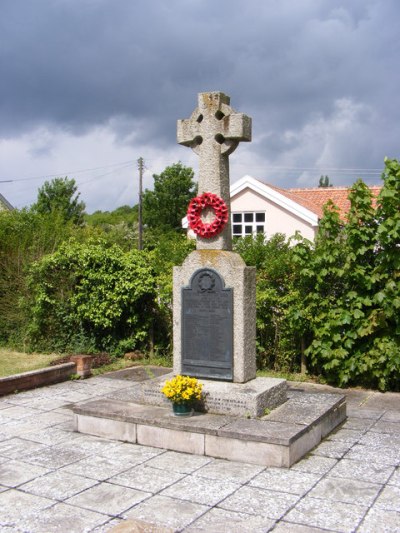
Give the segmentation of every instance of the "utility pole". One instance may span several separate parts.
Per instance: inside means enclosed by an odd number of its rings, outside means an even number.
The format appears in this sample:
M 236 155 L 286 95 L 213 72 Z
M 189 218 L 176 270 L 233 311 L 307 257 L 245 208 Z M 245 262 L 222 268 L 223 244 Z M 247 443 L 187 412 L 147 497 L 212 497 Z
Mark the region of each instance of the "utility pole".
M 143 249 L 143 235 L 142 212 L 142 197 L 143 181 L 144 163 L 144 159 L 141 157 L 137 160 L 139 172 L 139 198 L 138 221 L 138 249 L 141 250 Z

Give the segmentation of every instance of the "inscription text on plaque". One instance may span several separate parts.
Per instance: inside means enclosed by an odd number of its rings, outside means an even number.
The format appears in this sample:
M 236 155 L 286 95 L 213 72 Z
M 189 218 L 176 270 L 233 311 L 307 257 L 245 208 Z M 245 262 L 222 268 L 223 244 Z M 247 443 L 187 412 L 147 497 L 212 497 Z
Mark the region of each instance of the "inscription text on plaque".
M 197 377 L 233 381 L 233 288 L 224 288 L 224 280 L 214 269 L 202 268 L 196 271 L 191 278 L 189 287 L 182 288 L 182 374 Z

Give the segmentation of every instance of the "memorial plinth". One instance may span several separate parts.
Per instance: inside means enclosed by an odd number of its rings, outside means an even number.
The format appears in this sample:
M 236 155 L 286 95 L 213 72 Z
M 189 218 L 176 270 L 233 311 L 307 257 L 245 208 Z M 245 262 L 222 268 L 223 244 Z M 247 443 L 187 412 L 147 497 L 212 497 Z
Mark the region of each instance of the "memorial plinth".
M 193 368 L 191 374 L 201 378 L 207 377 L 232 381 L 236 383 L 244 383 L 256 377 L 256 354 L 255 335 L 256 319 L 255 268 L 246 266 L 242 258 L 236 253 L 218 250 L 195 250 L 188 256 L 181 267 L 174 267 L 173 280 L 174 373 L 179 374 L 185 373 L 188 366 L 185 362 L 190 356 L 195 360 L 198 354 L 194 351 L 190 354 L 190 342 L 183 342 L 182 336 L 191 333 L 184 328 L 184 322 L 187 318 L 188 304 L 185 300 L 185 294 L 197 272 L 208 270 L 215 272 L 223 282 L 225 290 L 229 290 L 232 299 L 230 321 L 226 317 L 219 322 L 218 315 L 222 310 L 211 306 L 206 312 L 192 312 L 192 321 L 197 328 L 197 337 L 192 339 L 193 350 L 204 348 L 211 364 L 215 361 L 215 355 L 231 350 L 232 362 L 231 375 L 227 378 L 218 375 L 204 374 L 202 367 Z M 197 293 L 200 300 L 203 295 L 201 289 L 197 285 L 190 289 Z M 213 287 L 209 295 L 215 294 L 216 287 Z

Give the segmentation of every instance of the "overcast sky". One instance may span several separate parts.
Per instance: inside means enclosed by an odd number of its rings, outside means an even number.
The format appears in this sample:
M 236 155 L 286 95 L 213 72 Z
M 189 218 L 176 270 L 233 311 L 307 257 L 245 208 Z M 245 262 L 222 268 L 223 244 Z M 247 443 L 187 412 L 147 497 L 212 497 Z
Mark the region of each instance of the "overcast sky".
M 400 122 L 400 0 L 0 0 L 0 182 L 0 191 L 12 205 L 20 208 L 34 203 L 39 186 L 56 176 L 75 178 L 88 211 L 113 209 L 121 205 L 137 203 L 138 185 L 137 158 L 146 159 L 145 187 L 152 188 L 152 174 L 179 160 L 197 170 L 197 158 L 191 150 L 176 144 L 176 119 L 188 118 L 197 104 L 197 92 L 221 91 L 231 96 L 231 107 L 253 118 L 253 143 L 242 143 L 231 157 L 231 182 L 246 174 L 281 187 L 317 187 L 320 175 L 327 174 L 335 185 L 351 185 L 360 175 L 368 184 L 379 184 L 384 157 L 399 158 Z

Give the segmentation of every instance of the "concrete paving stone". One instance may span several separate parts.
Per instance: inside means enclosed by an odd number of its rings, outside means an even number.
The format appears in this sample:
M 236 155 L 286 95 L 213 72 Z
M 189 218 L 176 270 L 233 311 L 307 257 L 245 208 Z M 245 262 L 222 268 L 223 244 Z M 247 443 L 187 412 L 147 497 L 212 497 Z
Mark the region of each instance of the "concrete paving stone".
M 388 480 L 394 471 L 394 467 L 392 466 L 385 465 L 367 462 L 361 462 L 353 460 L 343 459 L 337 463 L 328 474 L 329 477 L 335 477 L 351 479 L 381 484 L 385 484 Z
M 373 432 L 377 432 L 387 434 L 400 435 L 400 423 L 398 422 L 390 422 L 386 420 L 379 420 L 372 426 L 370 431 Z
M 353 444 L 357 442 L 363 437 L 364 431 L 357 430 L 351 429 L 340 429 L 328 435 L 327 440 L 332 441 L 341 441 L 351 443 Z
M 129 519 L 138 519 L 156 525 L 163 526 L 180 530 L 187 526 L 200 516 L 207 512 L 210 508 L 204 505 L 182 500 L 179 500 L 160 495 L 156 495 L 150 499 L 143 502 L 136 506 L 124 514 Z
M 148 461 L 148 465 L 153 467 L 181 473 L 185 473 L 190 474 L 209 463 L 212 459 L 208 457 L 192 455 L 178 452 L 168 451 Z
M 318 455 L 333 458 L 339 459 L 343 457 L 349 450 L 353 445 L 350 441 L 350 443 L 341 441 L 333 441 L 325 440 L 316 447 L 311 453 L 314 455 Z
M 69 402 L 66 400 L 58 398 L 50 398 L 44 397 L 46 398 L 38 398 L 30 401 L 27 405 L 31 408 L 37 409 L 43 411 L 53 411 L 66 405 L 69 405 Z
M 189 533 L 204 532 L 209 533 L 213 532 L 224 533 L 231 533 L 235 531 L 240 531 L 240 533 L 265 533 L 271 530 L 276 521 L 260 516 L 250 515 L 245 513 L 223 510 L 225 509 L 214 508 L 209 511 L 184 530 Z
M 23 439 L 18 437 L 14 437 L 0 442 L 0 455 L 11 459 L 16 458 L 27 455 L 31 453 L 40 451 L 48 447 L 43 444 L 31 441 L 32 440 Z
M 214 459 L 212 461 L 196 471 L 194 475 L 206 478 L 223 480 L 235 483 L 245 484 L 246 483 L 255 476 L 264 470 L 265 467 L 232 461 L 229 461 Z
M 344 424 L 339 427 L 342 429 L 350 429 L 364 431 L 366 431 L 376 422 L 372 419 L 365 418 L 367 419 L 360 418 L 348 417 L 344 423 Z
M 66 499 L 95 485 L 98 483 L 96 480 L 85 478 L 81 476 L 77 476 L 61 470 L 58 470 L 36 478 L 20 487 L 20 489 L 31 494 L 61 501 Z
M 250 481 L 249 485 L 255 487 L 271 490 L 276 490 L 280 492 L 285 492 L 293 494 L 303 495 L 311 489 L 320 479 L 320 475 L 310 473 L 300 472 L 293 470 L 289 470 L 278 468 L 267 468 L 266 470 L 255 477 Z
M 394 485 L 400 487 L 400 467 L 398 467 L 394 472 L 392 476 L 388 482 L 389 485 Z
M 390 447 L 356 444 L 345 456 L 345 458 L 362 462 L 376 463 L 397 466 L 400 462 L 400 449 Z
M 31 408 L 26 406 L 12 406 L 10 405 L 7 409 L 3 409 L 0 413 L 1 418 L 19 420 L 27 417 L 31 417 L 40 414 L 40 411 Z
M 0 525 L 4 526 L 9 525 L 14 525 L 15 522 L 31 516 L 47 507 L 54 505 L 54 501 L 49 499 L 27 494 L 15 489 L 11 489 L 0 493 L 0 507 L 1 511 L 0 520 Z
M 60 398 L 69 403 L 77 403 L 86 401 L 91 399 L 92 396 L 90 394 L 86 394 L 79 392 L 70 391 L 66 391 L 59 395 L 59 399 Z
M 302 525 L 292 523 L 288 523 L 284 521 L 281 521 L 272 529 L 273 533 L 326 533 L 332 530 L 323 529 Z
M 1 484 L 10 488 L 14 488 L 33 479 L 38 478 L 49 472 L 49 470 L 38 466 L 28 465 L 20 461 L 12 460 L 0 465 L 0 484 Z
M 70 442 L 74 440 L 79 434 L 70 434 L 72 433 L 61 429 L 56 426 L 47 428 L 37 431 L 32 431 L 25 434 L 25 438 L 30 441 L 45 444 L 49 446 L 59 444 L 66 441 Z
M 188 500 L 192 502 L 211 506 L 216 505 L 230 495 L 240 487 L 239 484 L 226 481 L 199 477 L 200 476 L 187 476 L 161 492 L 161 495 L 184 500 Z
M 126 470 L 131 466 L 124 463 L 117 459 L 113 459 L 102 457 L 93 456 L 71 464 L 62 469 L 63 471 L 101 481 L 103 481 L 120 473 Z
M 366 516 L 357 531 L 357 533 L 400 533 L 400 513 L 397 512 L 380 509 L 373 507 L 368 512 Z
M 87 510 L 83 511 L 79 508 L 67 505 L 63 503 L 58 503 L 52 507 L 44 510 L 37 514 L 17 523 L 17 525 L 30 533 L 79 533 L 91 531 L 96 527 L 109 521 L 108 517 L 103 514 L 98 513 Z
M 255 487 L 243 486 L 217 506 L 220 508 L 233 511 L 240 509 L 245 509 L 247 513 L 265 517 L 272 519 L 279 519 L 299 500 L 299 496 L 280 492 L 272 491 Z
M 373 393 L 369 396 L 367 401 L 364 405 L 368 408 L 388 410 L 395 409 L 399 410 L 398 401 L 398 397 L 399 399 L 398 393 L 394 393 L 388 392 L 382 393 L 377 391 L 373 391 Z
M 382 417 L 380 420 L 382 421 L 386 421 L 400 423 L 400 411 L 387 411 Z M 399 401 L 397 397 L 397 402 Z
M 150 493 L 139 490 L 119 486 L 104 482 L 88 489 L 66 500 L 66 503 L 94 511 L 112 516 L 120 515 L 138 503 L 150 497 Z
M 21 458 L 24 462 L 41 466 L 51 469 L 56 469 L 81 460 L 87 456 L 79 450 L 64 449 L 59 445 L 56 447 L 49 447 L 29 454 Z
M 109 533 L 114 532 L 117 526 L 128 523 L 128 520 L 123 519 L 119 518 L 111 518 L 113 519 L 108 519 L 108 521 L 101 525 L 96 527 L 93 529 L 91 529 L 90 533 Z M 124 532 L 127 533 L 136 533 L 136 532 L 128 529 Z M 147 532 L 148 531 L 144 532 L 137 531 L 137 533 L 152 533 L 151 529 Z
M 8 438 L 19 437 L 24 438 L 25 435 L 30 432 L 39 430 L 49 426 L 49 424 L 43 423 L 37 423 L 32 419 L 27 418 L 22 420 L 16 420 L 10 419 L 9 423 L 2 424 L 0 427 L 2 434 Z
M 331 470 L 338 462 L 338 460 L 334 458 L 327 457 L 315 455 L 309 455 L 304 458 L 291 467 L 291 471 L 292 470 L 303 472 L 308 472 L 321 475 L 325 474 Z
M 381 409 L 372 409 L 348 406 L 347 411 L 347 416 L 353 418 L 369 419 L 373 420 L 377 420 L 382 417 L 385 411 Z
M 379 496 L 375 503 L 375 507 L 382 509 L 400 512 L 400 487 L 388 485 L 383 490 Z
M 154 494 L 168 487 L 182 478 L 186 475 L 174 472 L 170 472 L 158 469 L 156 469 L 146 465 L 139 465 L 110 478 L 108 482 L 149 492 Z
M 53 446 L 54 449 L 73 450 L 79 451 L 88 456 L 96 454 L 100 456 L 103 452 L 115 450 L 118 446 L 119 442 L 84 434 L 77 434 L 75 433 L 72 440 L 67 440 Z
M 34 420 L 40 424 L 45 424 L 49 426 L 57 425 L 70 420 L 71 418 L 71 413 L 65 414 L 56 413 L 51 411 L 43 412 L 39 414 L 35 415 Z
M 354 531 L 365 515 L 368 508 L 357 505 L 329 500 L 323 500 L 305 496 L 285 517 L 285 522 L 290 523 L 301 524 L 326 530 L 331 530 L 342 533 L 350 533 Z
M 107 449 L 102 451 L 101 456 L 105 458 L 116 459 L 127 465 L 127 468 L 146 462 L 153 458 L 165 453 L 165 450 L 157 448 L 128 443 L 117 443 L 117 447 Z
M 378 446 L 399 447 L 400 445 L 400 433 L 396 434 L 382 433 L 373 431 L 369 431 L 365 433 L 359 441 L 359 444 Z
M 326 477 L 320 481 L 310 492 L 309 496 L 313 498 L 320 498 L 326 500 L 332 500 L 347 503 L 357 504 L 363 506 L 371 506 L 382 488 L 382 485 L 353 479 Z

